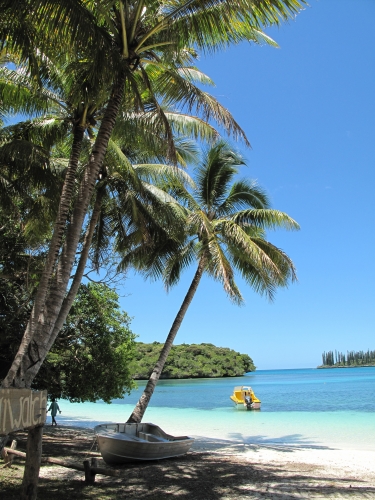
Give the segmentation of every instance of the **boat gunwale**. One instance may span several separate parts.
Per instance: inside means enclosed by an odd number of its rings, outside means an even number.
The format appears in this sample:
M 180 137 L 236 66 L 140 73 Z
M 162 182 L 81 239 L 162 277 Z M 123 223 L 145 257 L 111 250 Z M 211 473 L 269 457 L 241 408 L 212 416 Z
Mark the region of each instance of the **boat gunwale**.
M 183 442 L 193 442 L 195 438 L 188 436 L 174 436 L 163 431 L 160 427 L 155 424 L 143 422 L 138 424 L 134 423 L 114 423 L 100 424 L 94 427 L 94 432 L 96 436 L 101 436 L 107 439 L 111 439 L 116 440 L 119 434 L 127 437 L 122 440 L 136 443 L 159 444 L 157 445 L 164 444 Z M 159 441 L 149 441 L 140 437 L 136 434 L 130 434 L 125 432 L 125 429 L 122 433 L 119 429 L 119 425 L 127 426 L 125 425 L 131 426 L 146 425 L 151 426 L 161 433 L 161 436 L 151 433 L 147 433 L 157 438 L 163 438 Z M 117 426 L 117 430 L 115 429 L 108 429 L 107 426 Z M 137 432 L 145 432 L 141 430 Z M 105 431 L 101 433 L 100 430 Z

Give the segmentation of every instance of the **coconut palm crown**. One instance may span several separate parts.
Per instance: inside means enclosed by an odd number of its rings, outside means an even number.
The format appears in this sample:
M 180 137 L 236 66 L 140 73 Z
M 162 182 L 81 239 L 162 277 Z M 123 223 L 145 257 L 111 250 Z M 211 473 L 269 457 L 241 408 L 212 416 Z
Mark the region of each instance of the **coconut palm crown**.
M 181 272 L 195 260 L 199 261 L 203 271 L 222 283 L 225 291 L 234 302 L 240 303 L 244 300 L 234 280 L 235 270 L 259 293 L 264 294 L 273 299 L 276 288 L 280 286 L 287 286 L 289 282 L 296 280 L 296 271 L 291 259 L 281 250 L 266 240 L 266 229 L 281 228 L 294 231 L 299 228 L 297 222 L 283 212 L 271 208 L 266 194 L 254 181 L 244 180 L 234 180 L 241 165 L 245 165 L 244 158 L 224 141 L 220 140 L 206 152 L 195 172 L 195 188 L 190 192 L 179 190 L 180 199 L 186 210 L 186 238 L 178 253 L 159 255 L 156 248 L 154 253 L 143 254 L 142 248 L 134 248 L 123 257 L 122 266 L 132 265 L 149 277 L 154 278 L 162 276 L 167 289 L 178 282 Z

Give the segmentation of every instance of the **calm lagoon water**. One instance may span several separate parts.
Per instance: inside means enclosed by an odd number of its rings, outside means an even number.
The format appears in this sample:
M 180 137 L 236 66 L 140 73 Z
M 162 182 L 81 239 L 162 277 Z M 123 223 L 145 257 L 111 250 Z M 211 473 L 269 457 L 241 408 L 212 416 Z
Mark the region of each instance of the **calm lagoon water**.
M 272 370 L 262 370 L 234 378 L 179 380 L 160 380 L 143 421 L 154 422 L 171 434 L 184 434 L 220 439 L 229 439 L 239 443 L 267 446 L 283 446 L 375 450 L 375 367 L 364 368 Z M 61 400 L 60 405 L 63 413 L 58 417 L 61 424 L 90 427 L 105 422 L 123 422 L 128 418 L 146 383 L 139 382 L 139 388 L 123 399 L 114 401 L 109 405 L 102 402 L 77 404 Z M 251 385 L 256 395 L 262 402 L 262 408 L 260 412 L 236 410 L 229 398 L 235 385 Z

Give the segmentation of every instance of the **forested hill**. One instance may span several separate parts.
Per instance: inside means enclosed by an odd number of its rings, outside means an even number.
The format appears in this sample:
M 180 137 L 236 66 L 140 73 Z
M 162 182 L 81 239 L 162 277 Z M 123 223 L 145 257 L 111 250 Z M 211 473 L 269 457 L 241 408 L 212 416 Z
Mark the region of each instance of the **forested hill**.
M 212 344 L 185 344 L 173 346 L 165 365 L 162 373 L 161 378 L 168 379 L 203 378 L 242 376 L 245 373 L 256 369 L 251 358 L 246 354 L 242 354 L 228 348 L 217 347 Z M 148 379 L 158 359 L 163 344 L 156 342 L 149 344 L 139 342 L 137 345 L 137 355 L 134 365 L 135 379 Z

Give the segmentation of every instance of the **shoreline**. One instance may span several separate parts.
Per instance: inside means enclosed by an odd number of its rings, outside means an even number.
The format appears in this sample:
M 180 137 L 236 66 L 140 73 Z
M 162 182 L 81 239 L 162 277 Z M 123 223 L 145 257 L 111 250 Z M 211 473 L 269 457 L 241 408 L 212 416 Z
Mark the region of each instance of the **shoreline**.
M 173 435 L 182 435 L 201 436 L 222 441 L 229 441 L 238 443 L 271 446 L 285 445 L 300 448 L 323 448 L 371 451 L 375 449 L 375 434 L 373 414 L 353 412 L 349 407 L 343 412 L 300 412 L 291 410 L 279 412 L 251 412 L 239 411 L 231 407 L 208 411 L 197 409 L 152 407 L 147 410 L 144 421 L 156 423 L 164 430 Z M 71 405 L 63 404 L 63 414 L 59 415 L 58 422 L 65 426 L 72 426 L 92 428 L 100 423 L 123 422 L 130 414 L 134 406 L 118 404 L 109 405 L 84 403 Z M 50 424 L 50 416 L 46 421 Z
M 58 466 L 42 465 L 40 472 L 39 500 L 53 498 L 57 500 L 86 498 L 102 500 L 129 498 L 135 499 L 162 500 L 175 497 L 179 500 L 230 500 L 260 498 L 293 500 L 297 498 L 327 499 L 332 498 L 375 498 L 375 451 L 356 450 L 352 451 L 315 446 L 309 448 L 278 444 L 245 444 L 230 440 L 196 436 L 196 440 L 190 452 L 183 456 L 165 460 L 132 464 L 116 467 L 120 477 L 97 476 L 94 486 L 85 486 L 83 473 Z M 98 457 L 100 466 L 105 466 L 95 445 L 93 429 L 69 426 L 45 427 L 43 441 L 43 455 L 82 463 L 84 459 L 93 456 Z M 6 489 L 6 498 L 17 499 L 17 485 L 21 484 L 24 461 L 15 459 L 12 469 L 1 469 L 0 478 Z M 19 450 L 25 451 L 26 433 L 19 432 L 17 436 Z
M 325 369 L 344 368 L 364 368 L 375 367 L 375 364 L 367 364 L 365 365 L 323 365 L 317 366 L 316 369 Z

